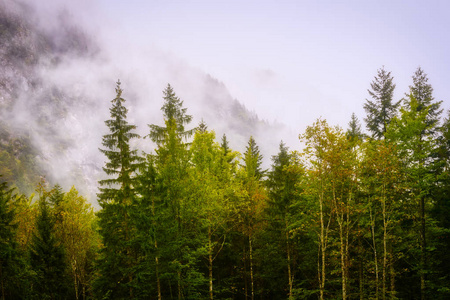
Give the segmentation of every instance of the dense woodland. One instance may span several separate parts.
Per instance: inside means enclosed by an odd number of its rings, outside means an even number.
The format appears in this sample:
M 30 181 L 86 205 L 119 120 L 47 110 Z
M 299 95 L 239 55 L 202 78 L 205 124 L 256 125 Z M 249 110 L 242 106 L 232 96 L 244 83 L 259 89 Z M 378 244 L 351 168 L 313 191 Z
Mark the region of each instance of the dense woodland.
M 449 174 L 450 136 L 450 115 L 445 116 L 422 69 L 417 69 L 409 90 L 401 100 L 393 101 L 395 85 L 390 73 L 381 67 L 370 86 L 369 96 L 365 103 L 367 134 L 363 134 L 359 120 L 353 114 L 347 131 L 319 119 L 298 136 L 304 147 L 302 151 L 290 151 L 281 141 L 278 153 L 272 156 L 270 169 L 266 170 L 256 141 L 250 136 L 245 153 L 241 154 L 229 148 L 226 135 L 219 137 L 202 121 L 196 128 L 191 124 L 192 118 L 170 85 L 164 90 L 162 111 L 165 124 L 150 124 L 144 141 L 155 145 L 154 153 L 145 153 L 132 147 L 140 137 L 135 133 L 136 127 L 126 121 L 128 112 L 119 81 L 116 87 L 116 96 L 111 102 L 110 119 L 105 121 L 109 133 L 103 136 L 101 152 L 105 155 L 105 179 L 99 182 L 98 202 L 101 207 L 97 212 L 75 188 L 65 192 L 58 185 L 51 187 L 44 179 L 36 183 L 35 193 L 28 197 L 21 194 L 19 182 L 3 182 L 0 187 L 0 265 L 1 299 L 319 299 L 450 299 L 450 178 Z

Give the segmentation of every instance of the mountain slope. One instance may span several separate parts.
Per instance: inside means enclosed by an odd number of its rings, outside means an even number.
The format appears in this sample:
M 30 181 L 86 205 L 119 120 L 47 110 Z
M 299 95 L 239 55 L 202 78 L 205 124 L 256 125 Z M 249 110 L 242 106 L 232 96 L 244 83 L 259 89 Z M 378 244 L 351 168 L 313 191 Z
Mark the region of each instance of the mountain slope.
M 120 48 L 108 47 L 76 24 L 73 18 L 64 10 L 55 16 L 37 14 L 32 6 L 15 1 L 0 1 L 0 38 L 2 45 L 0 52 L 0 115 L 2 121 L 0 125 L 0 172 L 6 174 L 5 179 L 16 184 L 23 192 L 30 193 L 38 178 L 44 175 L 51 184 L 58 183 L 67 189 L 74 184 L 94 202 L 97 189 L 97 180 L 104 174 L 100 171 L 105 159 L 98 150 L 103 135 L 107 129 L 103 122 L 108 118 L 110 102 L 114 97 L 114 82 L 120 77 L 125 89 L 124 96 L 130 109 L 130 122 L 136 124 L 141 134 L 146 136 L 148 129 L 147 124 L 159 124 L 163 122 L 160 110 L 162 103 L 162 91 L 169 81 L 188 109 L 188 113 L 194 115 L 194 127 L 202 118 L 210 129 L 216 130 L 218 140 L 225 132 L 233 148 L 243 152 L 250 135 L 254 136 L 268 161 L 270 155 L 276 153 L 279 141 L 276 135 L 284 130 L 284 125 L 265 122 L 230 95 L 224 84 L 168 54 L 154 49 L 129 49 L 127 53 Z M 154 146 L 147 140 L 140 140 L 136 146 L 150 152 Z M 54 26 L 40 26 L 42 18 L 52 18 L 56 20 Z

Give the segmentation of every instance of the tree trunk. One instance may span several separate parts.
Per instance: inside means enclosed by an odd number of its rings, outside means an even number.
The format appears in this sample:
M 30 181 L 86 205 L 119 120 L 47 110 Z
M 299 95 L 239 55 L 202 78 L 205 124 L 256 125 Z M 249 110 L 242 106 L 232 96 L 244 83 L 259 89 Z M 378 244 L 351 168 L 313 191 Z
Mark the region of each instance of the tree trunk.
M 385 300 L 386 298 L 386 287 L 387 275 L 386 277 L 387 269 L 387 225 L 386 204 L 386 200 L 384 195 L 385 191 L 383 186 L 382 206 L 383 224 L 383 258 L 382 283 L 382 299 Z
M 426 227 L 425 218 L 425 200 L 423 196 L 421 196 L 420 199 L 420 214 L 421 226 L 420 231 L 421 237 L 420 241 L 421 243 L 421 269 L 420 273 L 421 287 L 421 300 L 425 300 L 426 298 L 426 278 L 425 274 L 426 270 L 426 240 L 425 231 Z
M 78 286 L 77 280 L 76 267 L 75 268 L 73 261 L 72 263 L 72 269 L 74 277 L 74 285 L 76 298 L 77 300 L 79 299 Z
M 287 299 L 292 300 L 293 298 L 293 292 L 292 294 L 293 288 L 293 276 L 291 270 L 291 258 L 289 240 L 289 235 L 287 221 L 286 219 L 285 224 L 286 239 L 287 257 L 288 276 L 289 288 L 289 298 Z
M 342 299 L 345 300 L 347 299 L 347 292 L 346 279 L 345 260 L 345 252 L 343 226 L 342 218 L 338 223 L 339 225 L 340 245 L 341 259 L 341 263 L 342 283 Z
M 177 282 L 178 294 L 178 300 L 181 300 L 182 297 L 181 296 L 182 292 L 181 294 L 181 271 L 179 271 L 177 272 L 178 278 Z
M 250 234 L 249 239 L 249 247 L 250 265 L 250 269 L 251 287 L 251 300 L 254 300 L 254 286 L 253 269 L 253 261 L 252 244 L 252 237 Z
M 372 210 L 373 209 L 369 208 L 371 224 L 372 241 L 372 245 L 374 253 L 375 274 L 376 278 L 376 288 L 375 299 L 378 299 L 379 297 L 379 284 L 378 260 L 376 247 L 375 236 L 375 220 L 372 214 Z
M 395 299 L 395 293 L 396 295 L 395 288 L 395 272 L 393 263 L 394 259 L 393 261 L 392 245 L 390 245 L 390 283 L 390 297 L 391 299 Z
M 5 300 L 4 282 L 4 280 L 2 271 L 1 260 L 0 263 L 0 276 L 1 286 L 2 300 Z
M 208 258 L 209 266 L 208 264 L 209 274 L 209 295 L 211 300 L 213 300 L 213 264 L 212 249 L 212 245 L 211 241 L 212 237 L 211 229 L 212 228 L 208 227 Z
M 159 274 L 159 259 L 158 255 L 155 255 L 155 269 L 157 284 L 157 288 L 158 300 L 160 300 L 162 299 L 161 294 L 161 288 Z M 156 238 L 155 241 L 155 249 L 157 250 L 158 248 Z
M 155 272 L 157 283 L 157 290 L 158 300 L 160 300 L 162 299 L 161 294 L 161 288 L 159 274 L 159 265 L 158 248 L 156 236 L 156 231 L 155 212 L 155 202 L 153 197 L 151 197 L 152 199 L 152 205 L 153 225 L 153 235 L 155 248 L 156 252 L 155 259 Z

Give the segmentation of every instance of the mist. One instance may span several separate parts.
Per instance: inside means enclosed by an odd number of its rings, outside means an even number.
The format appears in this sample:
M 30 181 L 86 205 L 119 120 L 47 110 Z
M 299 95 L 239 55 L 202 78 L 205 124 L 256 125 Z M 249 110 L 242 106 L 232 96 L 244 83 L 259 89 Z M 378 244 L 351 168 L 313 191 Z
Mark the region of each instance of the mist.
M 269 167 L 271 156 L 276 154 L 281 139 L 292 147 L 298 147 L 298 133 L 283 124 L 260 120 L 253 107 L 246 107 L 233 97 L 223 83 L 171 53 L 160 49 L 150 43 L 146 45 L 134 43 L 125 36 L 117 35 L 112 20 L 101 14 L 96 6 L 84 0 L 75 4 L 70 1 L 53 1 L 42 5 L 32 1 L 21 1 L 5 0 L 0 3 L 4 12 L 14 19 L 18 18 L 25 33 L 17 36 L 24 41 L 9 41 L 29 51 L 26 58 L 33 57 L 36 61 L 30 64 L 19 62 L 3 70 L 3 81 L 11 84 L 11 88 L 4 88 L 2 92 L 4 106 L 8 108 L 2 110 L 2 120 L 6 121 L 14 131 L 28 135 L 34 147 L 38 150 L 37 161 L 42 166 L 48 181 L 53 184 L 58 183 L 67 191 L 74 184 L 92 203 L 96 204 L 97 181 L 105 176 L 101 170 L 106 158 L 100 152 L 102 136 L 108 132 L 104 121 L 109 118 L 109 108 L 115 96 L 116 81 L 120 79 L 126 104 L 129 109 L 128 122 L 137 125 L 137 132 L 142 136 L 148 135 L 148 124 L 164 124 L 161 110 L 163 91 L 169 82 L 194 119 L 190 126 L 195 127 L 203 119 L 210 130 L 215 130 L 218 142 L 225 133 L 232 148 L 243 153 L 250 135 L 254 136 L 263 155 L 265 168 Z M 149 154 L 155 147 L 149 139 L 140 139 L 133 145 Z M 262 81 L 270 80 L 271 72 L 267 71 L 260 76 Z M 242 116 L 233 115 L 240 110 L 248 121 L 241 120 Z

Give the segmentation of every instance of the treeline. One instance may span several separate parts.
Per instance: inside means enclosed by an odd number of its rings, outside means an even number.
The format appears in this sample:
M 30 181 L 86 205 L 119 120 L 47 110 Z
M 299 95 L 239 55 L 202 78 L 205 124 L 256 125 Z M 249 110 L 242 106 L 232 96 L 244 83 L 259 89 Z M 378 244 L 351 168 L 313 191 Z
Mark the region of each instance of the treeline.
M 110 110 L 111 118 L 105 122 L 110 132 L 103 137 L 102 151 L 107 160 L 103 169 L 108 178 L 99 182 L 98 202 L 101 208 L 95 215 L 92 208 L 74 188 L 65 194 L 58 185 L 50 189 L 43 180 L 30 199 L 15 193 L 3 183 L 0 189 L 0 274 L 2 299 L 318 299 L 448 299 L 450 295 L 450 221 L 448 217 L 450 212 L 450 119 L 442 116 L 441 102 L 434 100 L 427 76 L 420 68 L 415 72 L 409 92 L 401 101 L 393 101 L 394 84 L 392 75 L 382 67 L 369 88 L 370 99 L 364 104 L 369 135 L 363 134 L 358 119 L 353 115 L 347 131 L 319 119 L 299 136 L 305 147 L 301 152 L 291 151 L 281 142 L 278 154 L 274 155 L 269 171 L 262 168 L 262 156 L 255 140 L 251 136 L 244 154 L 229 149 L 226 135 L 218 143 L 214 132 L 202 121 L 198 127 L 189 127 L 192 119 L 170 85 L 165 89 L 162 109 L 164 124 L 150 124 L 147 137 L 157 145 L 154 153 L 144 154 L 132 148 L 136 127 L 127 121 L 127 111 L 119 81 Z

